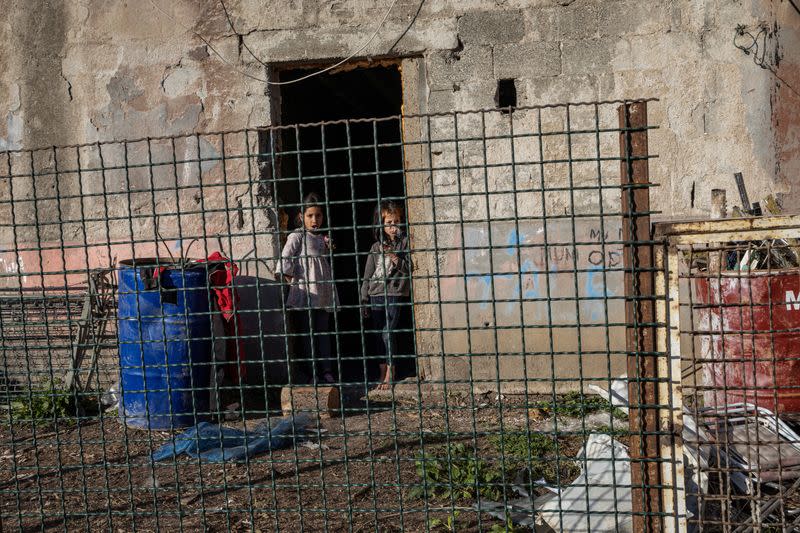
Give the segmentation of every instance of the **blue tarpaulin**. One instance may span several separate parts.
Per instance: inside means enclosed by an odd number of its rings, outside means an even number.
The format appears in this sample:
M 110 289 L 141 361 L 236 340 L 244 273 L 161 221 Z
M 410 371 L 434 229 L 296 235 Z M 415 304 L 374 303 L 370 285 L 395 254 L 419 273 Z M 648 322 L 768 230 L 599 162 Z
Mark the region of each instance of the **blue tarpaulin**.
M 209 462 L 241 461 L 269 450 L 285 448 L 306 438 L 311 419 L 301 416 L 284 418 L 270 429 L 256 430 L 249 432 L 206 422 L 202 422 L 182 433 L 153 453 L 152 460 L 158 461 L 184 454 Z

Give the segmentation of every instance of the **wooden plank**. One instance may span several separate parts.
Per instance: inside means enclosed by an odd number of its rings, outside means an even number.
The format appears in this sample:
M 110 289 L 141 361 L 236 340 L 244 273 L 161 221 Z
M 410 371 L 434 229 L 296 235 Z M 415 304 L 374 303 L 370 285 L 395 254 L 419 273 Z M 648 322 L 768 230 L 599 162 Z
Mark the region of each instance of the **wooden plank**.
M 341 413 L 341 396 L 338 387 L 332 386 L 304 386 L 302 387 L 282 387 L 281 392 L 281 405 L 284 416 L 306 413 L 311 413 L 329 417 L 338 417 Z

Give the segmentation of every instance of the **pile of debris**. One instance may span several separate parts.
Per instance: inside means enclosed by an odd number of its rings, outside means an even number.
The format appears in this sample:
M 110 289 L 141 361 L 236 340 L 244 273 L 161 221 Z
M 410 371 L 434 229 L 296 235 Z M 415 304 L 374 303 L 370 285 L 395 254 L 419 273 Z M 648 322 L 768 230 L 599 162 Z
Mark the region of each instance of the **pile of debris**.
M 788 531 L 796 531 L 800 525 L 800 505 L 792 503 L 800 494 L 800 436 L 785 422 L 770 410 L 747 403 L 739 403 L 720 407 L 709 407 L 683 413 L 684 429 L 683 434 L 686 470 L 687 508 L 691 532 L 702 526 L 729 524 L 733 532 L 743 533 L 772 523 Z
M 746 403 L 691 410 L 685 409 L 683 414 L 684 478 L 688 531 L 713 530 L 725 523 L 732 532 L 743 533 L 771 524 L 793 531 L 800 529 L 800 503 L 793 509 L 791 501 L 800 498 L 800 436 L 785 422 L 769 410 Z M 632 532 L 631 467 L 627 447 L 607 434 L 592 433 L 576 457 L 583 473 L 567 487 L 554 487 L 541 481 L 535 484 L 548 490 L 539 496 L 528 493 L 522 472 L 512 486 L 519 498 L 503 502 L 479 501 L 474 505 L 475 509 L 516 525 L 542 530 L 543 525 L 557 531 L 588 532 Z M 590 387 L 620 410 L 628 411 L 627 376 L 613 381 L 610 392 L 595 386 Z
M 717 272 L 722 271 L 735 272 L 788 269 L 800 267 L 800 242 L 796 239 L 764 239 L 766 240 L 728 243 L 722 243 L 711 247 L 708 254 L 697 255 L 693 257 L 693 267 L 701 272 Z M 711 192 L 711 219 L 737 218 L 762 216 L 764 212 L 759 201 L 750 203 L 741 172 L 734 175 L 740 197 L 742 208 L 734 206 L 729 214 L 727 208 L 726 190 L 714 188 Z M 773 195 L 769 195 L 763 201 L 767 214 L 778 215 L 782 213 L 782 209 Z

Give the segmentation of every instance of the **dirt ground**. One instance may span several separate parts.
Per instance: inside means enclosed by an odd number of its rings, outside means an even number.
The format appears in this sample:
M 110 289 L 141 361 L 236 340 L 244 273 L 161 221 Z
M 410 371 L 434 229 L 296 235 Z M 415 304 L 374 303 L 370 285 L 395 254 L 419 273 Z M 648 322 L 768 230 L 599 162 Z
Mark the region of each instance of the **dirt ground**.
M 414 465 L 423 447 L 429 452 L 459 441 L 476 450 L 479 458 L 498 460 L 498 449 L 490 443 L 490 435 L 521 430 L 543 420 L 542 413 L 523 398 L 452 397 L 447 406 L 421 407 L 416 402 L 396 403 L 379 402 L 341 418 L 317 418 L 319 434 L 303 445 L 263 454 L 245 464 L 202 464 L 185 456 L 153 464 L 149 455 L 171 437 L 169 433 L 127 429 L 113 415 L 75 425 L 37 427 L 36 447 L 31 427 L 3 426 L 0 430 L 0 506 L 3 531 L 61 530 L 66 531 L 162 531 L 181 530 L 226 531 L 425 531 L 435 518 L 446 520 L 451 510 L 458 510 L 457 531 L 488 531 L 501 521 L 472 510 L 473 499 L 413 498 L 409 491 L 421 482 Z M 573 458 L 583 440 L 577 436 L 559 455 Z M 506 488 L 507 498 L 518 497 Z M 242 427 L 242 420 L 228 425 Z
M 513 488 L 518 473 L 535 463 L 557 464 L 562 486 L 571 483 L 581 470 L 575 459 L 589 433 L 613 431 L 614 439 L 629 447 L 627 422 L 602 409 L 576 417 L 574 399 L 559 397 L 559 416 L 553 415 L 551 397 L 453 393 L 420 402 L 410 398 L 380 399 L 357 405 L 340 418 L 312 416 L 312 433 L 295 446 L 262 454 L 246 463 L 201 463 L 186 456 L 154 463 L 150 455 L 173 437 L 170 432 L 129 429 L 113 414 L 56 424 L 0 423 L 0 531 L 250 531 L 413 532 L 422 531 L 495 532 L 504 530 L 501 520 L 475 511 L 475 483 L 448 482 L 446 453 L 460 448 L 502 474 L 489 483 L 497 489 L 495 501 L 519 497 Z M 748 523 L 751 496 L 737 496 L 730 514 L 721 515 L 720 498 L 732 502 L 718 486 L 705 495 L 704 529 L 721 531 L 723 522 Z M 559 461 L 536 456 L 525 432 L 547 439 L 556 430 Z M 529 455 L 523 463 L 506 464 L 508 450 L 501 453 L 497 442 L 511 436 L 522 437 Z M 436 481 L 425 483 L 417 471 L 422 452 L 445 470 Z M 797 493 L 783 499 L 780 515 L 786 524 L 796 521 Z M 252 429 L 263 421 L 263 413 L 225 422 L 226 426 Z M 443 486 L 459 488 L 453 496 L 441 496 Z M 547 489 L 525 485 L 538 496 Z M 427 498 L 418 495 L 423 484 L 427 487 Z M 455 516 L 456 525 L 448 525 L 448 517 Z

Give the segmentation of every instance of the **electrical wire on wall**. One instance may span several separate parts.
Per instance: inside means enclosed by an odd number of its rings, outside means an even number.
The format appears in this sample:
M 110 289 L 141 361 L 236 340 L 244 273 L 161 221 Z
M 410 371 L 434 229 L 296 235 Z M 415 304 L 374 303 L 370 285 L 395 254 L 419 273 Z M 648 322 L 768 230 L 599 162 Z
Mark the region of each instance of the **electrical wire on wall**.
M 281 82 L 273 81 L 245 72 L 226 59 L 203 35 L 181 23 L 163 9 L 153 0 L 148 0 L 156 9 L 173 22 L 185 30 L 190 32 L 200 39 L 219 59 L 233 70 L 242 75 L 268 85 L 286 85 L 299 82 L 332 70 L 346 63 L 361 53 L 375 40 L 398 1 L 393 1 L 370 37 L 356 50 L 343 59 L 331 65 L 296 79 Z M 257 62 L 266 67 L 270 66 L 259 58 L 258 58 L 235 28 L 231 17 L 223 0 L 219 1 L 230 28 L 234 34 L 238 36 L 243 47 Z M 421 0 L 419 5 L 409 24 L 390 48 L 393 49 L 414 23 L 425 1 Z
M 797 96 L 800 96 L 800 92 L 787 82 L 767 60 L 767 41 L 772 35 L 769 30 L 769 27 L 764 23 L 760 23 L 757 29 L 749 29 L 747 26 L 741 25 L 736 26 L 733 42 L 734 46 L 744 52 L 744 54 L 752 56 L 754 63 L 761 68 L 767 70 L 771 73 Z
M 398 0 L 394 0 L 385 13 L 382 19 L 370 37 L 355 51 L 345 58 L 333 64 L 304 76 L 293 80 L 279 82 L 273 81 L 266 81 L 270 85 L 286 85 L 299 82 L 324 73 L 334 69 L 344 64 L 352 59 L 366 49 L 375 38 L 385 23 L 389 15 L 396 4 Z M 235 28 L 232 20 L 223 0 L 219 0 L 221 6 L 225 14 L 229 26 L 233 33 L 242 38 Z M 241 43 L 246 50 L 254 59 L 265 67 L 269 67 L 269 65 L 256 56 L 246 43 L 246 40 L 241 39 Z

